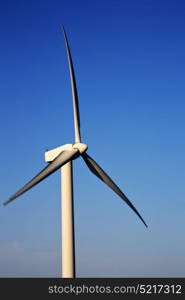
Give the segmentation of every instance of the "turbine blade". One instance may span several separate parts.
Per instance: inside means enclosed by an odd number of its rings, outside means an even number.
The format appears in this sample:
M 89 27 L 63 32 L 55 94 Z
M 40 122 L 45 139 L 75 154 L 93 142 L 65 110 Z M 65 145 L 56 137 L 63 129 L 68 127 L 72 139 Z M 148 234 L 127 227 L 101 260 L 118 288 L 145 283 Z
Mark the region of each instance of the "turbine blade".
M 47 166 L 37 175 L 32 179 L 17 192 L 14 194 L 7 200 L 3 203 L 5 205 L 12 201 L 27 191 L 40 182 L 50 175 L 65 164 L 69 161 L 75 158 L 75 157 L 78 153 L 78 150 L 76 149 L 72 149 L 74 150 L 69 150 L 61 152 L 51 163 Z
M 82 156 L 84 160 L 91 172 L 95 175 L 111 188 L 114 192 L 124 200 L 130 208 L 134 211 L 144 224 L 147 228 L 148 227 L 144 220 L 134 206 L 126 196 L 120 189 L 112 180 L 97 163 L 86 153 L 83 153 Z
M 69 68 L 71 81 L 72 94 L 73 102 L 74 121 L 75 135 L 75 141 L 76 143 L 80 143 L 81 142 L 80 129 L 80 118 L 79 109 L 78 96 L 76 82 L 74 70 L 72 58 L 68 40 L 67 37 L 64 27 L 63 25 L 62 28 L 64 36 L 67 53 L 68 59 Z

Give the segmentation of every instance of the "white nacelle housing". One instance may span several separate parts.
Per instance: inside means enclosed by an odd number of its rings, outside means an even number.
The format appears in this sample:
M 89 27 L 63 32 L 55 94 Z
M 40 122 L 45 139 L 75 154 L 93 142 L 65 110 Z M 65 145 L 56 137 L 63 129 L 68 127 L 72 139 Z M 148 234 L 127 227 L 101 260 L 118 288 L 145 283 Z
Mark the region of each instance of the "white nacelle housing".
M 50 162 L 54 160 L 61 152 L 67 150 L 71 150 L 73 149 L 73 145 L 71 144 L 66 144 L 62 146 L 60 146 L 58 147 L 53 149 L 46 152 L 45 153 L 45 160 L 46 162 Z
M 88 146 L 85 144 L 81 143 L 78 143 L 74 144 L 66 144 L 45 152 L 45 160 L 46 162 L 50 162 L 54 160 L 62 151 L 68 150 L 77 149 L 80 153 L 81 154 L 87 150 Z

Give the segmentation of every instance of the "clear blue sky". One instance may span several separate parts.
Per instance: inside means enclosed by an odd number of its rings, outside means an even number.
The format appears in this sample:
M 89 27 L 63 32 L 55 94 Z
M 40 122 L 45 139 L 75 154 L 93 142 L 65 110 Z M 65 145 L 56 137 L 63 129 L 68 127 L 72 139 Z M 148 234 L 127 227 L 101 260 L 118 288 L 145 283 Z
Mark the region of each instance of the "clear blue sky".
M 107 172 L 126 194 L 136 207 L 149 225 L 147 230 L 139 219 L 122 200 L 90 173 L 80 158 L 74 163 L 75 214 L 77 277 L 180 277 L 185 276 L 185 183 L 185 141 L 184 137 L 185 117 L 185 1 L 144 0 L 138 1 L 98 0 L 90 1 L 38 1 L 7 1 L 1 3 L 0 16 L 0 96 L 1 106 L 0 129 L 1 143 L 0 194 L 1 203 L 44 167 L 44 151 L 74 141 L 71 91 L 65 46 L 60 28 L 62 23 L 65 25 L 72 52 L 78 87 L 83 141 L 89 145 L 89 153 Z M 59 171 L 7 206 L 0 205 L 0 276 L 52 277 L 60 277 L 60 178 Z

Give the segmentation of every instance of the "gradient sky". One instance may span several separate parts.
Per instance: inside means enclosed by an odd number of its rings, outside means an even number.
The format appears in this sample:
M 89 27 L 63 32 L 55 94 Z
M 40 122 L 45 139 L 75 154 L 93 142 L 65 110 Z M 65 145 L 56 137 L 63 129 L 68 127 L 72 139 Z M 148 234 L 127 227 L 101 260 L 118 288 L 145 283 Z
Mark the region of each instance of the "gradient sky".
M 1 203 L 22 186 L 45 166 L 44 151 L 67 143 L 73 143 L 74 139 L 71 90 L 64 40 L 61 31 L 61 23 L 65 25 L 72 53 L 76 75 L 79 97 L 82 140 L 89 145 L 89 153 L 105 170 L 126 194 L 143 216 L 149 227 L 147 230 L 140 220 L 120 198 L 89 172 L 81 159 L 74 162 L 75 219 L 76 237 L 76 265 L 78 277 L 185 277 L 185 141 L 184 137 L 185 119 L 185 1 L 156 0 L 126 1 L 121 0 L 65 1 L 1 1 L 0 14 L 0 99 L 1 103 L 0 134 L 1 140 L 0 197 Z M 8 206 L 0 205 L 0 277 L 60 277 L 61 262 L 60 255 L 60 180 L 59 171 L 51 176 Z

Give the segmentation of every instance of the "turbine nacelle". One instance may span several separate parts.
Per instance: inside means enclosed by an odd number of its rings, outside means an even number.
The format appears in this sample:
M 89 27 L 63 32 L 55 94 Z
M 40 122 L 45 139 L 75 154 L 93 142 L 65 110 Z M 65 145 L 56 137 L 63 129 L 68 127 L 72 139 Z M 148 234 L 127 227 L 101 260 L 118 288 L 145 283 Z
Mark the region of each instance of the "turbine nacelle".
M 77 143 L 73 144 L 66 144 L 45 152 L 45 161 L 48 162 L 52 162 L 61 152 L 65 151 L 78 150 L 79 154 L 81 154 L 85 152 L 88 148 L 88 146 L 86 144 L 82 143 Z

